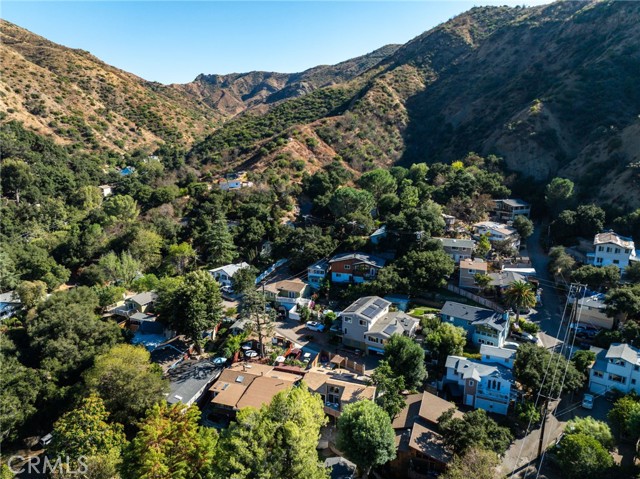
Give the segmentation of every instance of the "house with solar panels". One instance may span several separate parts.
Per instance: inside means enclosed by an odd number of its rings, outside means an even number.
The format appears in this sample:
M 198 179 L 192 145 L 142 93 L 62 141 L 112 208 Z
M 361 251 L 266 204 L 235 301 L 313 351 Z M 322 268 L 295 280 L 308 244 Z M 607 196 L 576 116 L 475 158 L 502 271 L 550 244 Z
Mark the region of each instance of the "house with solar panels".
M 390 311 L 391 302 L 377 296 L 361 297 L 343 311 L 341 315 L 342 321 L 340 334 L 344 345 L 362 350 L 368 354 L 383 354 L 385 344 L 393 334 L 399 334 L 411 337 L 415 335 L 419 320 L 399 311 Z

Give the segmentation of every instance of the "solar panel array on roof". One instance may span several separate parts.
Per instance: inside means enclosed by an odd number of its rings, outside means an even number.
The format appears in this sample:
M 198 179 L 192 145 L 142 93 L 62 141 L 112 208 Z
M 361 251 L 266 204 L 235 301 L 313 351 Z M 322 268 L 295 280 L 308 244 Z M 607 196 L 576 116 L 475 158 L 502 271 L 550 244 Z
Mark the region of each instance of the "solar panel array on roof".
M 373 304 L 379 307 L 379 308 L 383 308 L 387 305 L 387 301 L 383 299 L 379 298 L 380 299 L 376 299 Z
M 380 310 L 381 309 L 374 305 L 369 305 L 361 314 L 364 316 L 368 318 L 373 318 Z

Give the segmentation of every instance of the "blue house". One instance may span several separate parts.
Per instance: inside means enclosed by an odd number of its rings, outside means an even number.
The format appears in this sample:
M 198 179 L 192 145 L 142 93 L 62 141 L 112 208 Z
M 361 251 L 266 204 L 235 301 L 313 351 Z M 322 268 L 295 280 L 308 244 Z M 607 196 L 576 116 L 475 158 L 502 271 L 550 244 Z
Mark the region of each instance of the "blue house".
M 501 313 L 488 309 L 476 307 L 452 301 L 447 301 L 441 311 L 441 320 L 465 329 L 467 332 L 467 338 L 474 344 L 479 346 L 484 344 L 501 347 L 508 336 L 509 330 L 509 317 L 507 312 Z

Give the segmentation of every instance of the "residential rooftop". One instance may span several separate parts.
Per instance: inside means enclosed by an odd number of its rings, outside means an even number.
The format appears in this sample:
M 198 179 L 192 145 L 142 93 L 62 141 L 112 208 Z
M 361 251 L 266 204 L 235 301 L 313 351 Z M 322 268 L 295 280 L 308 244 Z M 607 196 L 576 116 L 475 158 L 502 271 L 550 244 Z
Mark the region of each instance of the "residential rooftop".
M 391 302 L 377 296 L 367 296 L 359 298 L 355 301 L 344 310 L 343 313 L 349 313 L 358 314 L 370 319 L 377 317 L 380 313 L 391 305 Z
M 344 253 L 336 255 L 329 260 L 330 263 L 349 260 L 354 260 L 358 263 L 363 263 L 368 264 L 375 267 L 383 267 L 387 261 L 385 259 L 378 256 L 371 255 L 366 253 L 356 252 L 351 252 L 349 253 Z
M 618 234 L 612 231 L 607 231 L 607 232 L 596 234 L 594 238 L 594 245 L 610 244 L 614 244 L 623 248 L 628 249 L 633 249 L 635 248 L 633 239 L 629 237 L 625 237 Z

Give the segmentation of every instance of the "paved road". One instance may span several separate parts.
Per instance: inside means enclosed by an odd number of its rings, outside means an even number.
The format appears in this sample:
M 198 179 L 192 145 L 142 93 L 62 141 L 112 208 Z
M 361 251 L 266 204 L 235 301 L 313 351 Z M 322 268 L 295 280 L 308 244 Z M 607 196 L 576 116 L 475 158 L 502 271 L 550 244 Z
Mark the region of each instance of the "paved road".
M 542 331 L 540 336 L 544 346 L 548 348 L 558 347 L 559 343 L 556 338 L 560 338 L 564 336 L 564 327 L 559 334 L 558 329 L 560 324 L 565 303 L 565 299 L 553 285 L 553 279 L 548 272 L 549 259 L 547 255 L 544 251 L 540 243 L 540 238 L 543 230 L 539 224 L 535 227 L 534 232 L 529 238 L 527 244 L 528 254 L 533 266 L 536 270 L 536 274 L 539 279 L 542 290 L 542 304 L 537 306 L 535 313 L 530 315 L 529 319 L 539 324 Z

